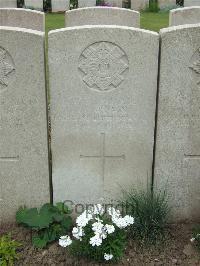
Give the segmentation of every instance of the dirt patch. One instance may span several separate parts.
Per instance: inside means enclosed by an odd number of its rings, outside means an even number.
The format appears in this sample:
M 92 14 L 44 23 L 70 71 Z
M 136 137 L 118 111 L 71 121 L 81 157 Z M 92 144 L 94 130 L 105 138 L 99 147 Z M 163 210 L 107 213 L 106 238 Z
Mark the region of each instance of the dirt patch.
M 126 250 L 126 253 L 123 259 L 116 265 L 127 265 L 140 266 L 147 265 L 151 266 L 166 265 L 179 265 L 184 266 L 189 265 L 196 266 L 194 265 L 200 266 L 200 252 L 190 244 L 190 240 L 192 233 L 192 225 L 180 224 L 182 225 L 171 225 L 169 229 L 169 236 L 164 245 L 163 246 L 141 249 L 136 245 L 134 240 L 130 240 Z M 41 250 L 34 248 L 31 244 L 31 236 L 30 231 L 15 225 L 8 225 L 5 227 L 1 227 L 0 234 L 11 232 L 13 238 L 21 242 L 24 246 L 19 250 L 20 258 L 15 264 L 20 266 L 27 265 L 29 266 L 34 265 L 52 265 L 50 266 L 58 265 L 62 266 L 69 265 L 104 265 L 84 260 L 85 259 L 78 260 L 67 253 L 67 250 L 61 247 L 56 243 L 50 245 L 45 249 Z

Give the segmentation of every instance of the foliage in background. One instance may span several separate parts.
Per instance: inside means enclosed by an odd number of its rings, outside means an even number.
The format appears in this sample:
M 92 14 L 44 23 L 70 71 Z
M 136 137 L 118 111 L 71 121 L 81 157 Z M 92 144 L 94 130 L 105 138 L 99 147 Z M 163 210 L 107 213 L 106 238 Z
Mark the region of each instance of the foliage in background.
M 191 241 L 191 242 L 195 244 L 200 251 L 200 225 L 196 226 L 193 230 L 193 235 Z
M 11 239 L 11 235 L 5 235 L 0 237 L 0 266 L 10 266 L 14 265 L 14 261 L 19 258 L 16 251 L 21 245 L 20 243 L 16 242 L 16 241 Z
M 70 6 L 72 6 L 72 9 L 78 8 L 78 0 L 70 0 Z
M 132 215 L 135 219 L 134 225 L 130 229 L 130 234 L 133 238 L 137 239 L 142 246 L 145 245 L 157 244 L 158 243 L 165 239 L 166 234 L 166 230 L 169 212 L 168 200 L 167 197 L 166 192 L 155 192 L 152 194 L 151 190 L 143 191 L 144 190 L 138 191 L 133 189 L 128 192 L 124 191 L 124 197 L 122 201 L 123 206 L 126 206 L 126 210 L 127 214 Z
M 83 257 L 94 260 L 99 262 L 107 260 L 116 261 L 122 258 L 126 245 L 127 227 L 134 223 L 133 217 L 127 215 L 124 217 L 122 217 L 119 211 L 113 208 L 109 208 L 107 212 L 101 204 L 96 204 L 91 210 L 87 210 L 82 213 L 76 220 L 76 227 L 73 228 L 72 233 L 74 238 L 73 242 L 69 236 L 62 236 L 59 241 L 59 244 L 64 247 L 70 246 L 69 249 L 71 253 L 75 256 L 79 257 Z
M 18 224 L 21 224 L 26 227 L 31 229 L 34 233 L 32 237 L 32 242 L 34 246 L 39 248 L 43 248 L 49 243 L 58 239 L 62 235 L 67 233 L 70 229 L 72 225 L 72 220 L 69 215 L 69 211 L 68 207 L 63 204 L 65 203 L 57 203 L 56 206 L 50 204 L 46 204 L 42 206 L 40 210 L 33 208 L 29 209 L 25 207 L 18 210 L 16 214 L 16 220 Z
M 180 6 L 184 6 L 184 0 L 176 0 L 176 4 Z
M 17 0 L 17 7 L 19 8 L 23 8 L 24 6 L 24 0 Z
M 159 10 L 159 5 L 157 0 L 150 0 L 149 3 L 148 11 L 153 12 L 158 12 Z
M 51 11 L 52 7 L 51 4 L 51 0 L 43 0 L 43 8 L 45 12 Z

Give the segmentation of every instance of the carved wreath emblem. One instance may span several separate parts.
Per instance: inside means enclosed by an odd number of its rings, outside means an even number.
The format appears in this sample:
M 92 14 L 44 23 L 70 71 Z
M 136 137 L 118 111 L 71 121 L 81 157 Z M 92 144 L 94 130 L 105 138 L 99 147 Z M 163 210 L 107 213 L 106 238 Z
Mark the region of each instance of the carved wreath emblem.
M 128 68 L 128 61 L 127 57 L 125 53 L 121 48 L 114 44 L 109 42 L 98 42 L 100 43 L 95 43 L 86 48 L 81 55 L 79 59 L 79 70 L 83 73 L 82 78 L 85 83 L 91 88 L 96 89 L 100 91 L 106 91 L 110 90 L 119 86 L 124 79 L 125 72 Z
M 8 78 L 11 73 L 15 70 L 14 65 L 12 61 L 11 57 L 8 52 L 4 49 L 0 47 L 0 89 L 2 85 L 3 87 L 8 86 Z
M 200 47 L 194 55 L 193 58 L 194 58 L 191 66 L 189 67 L 198 75 L 200 75 Z M 197 84 L 200 85 L 200 79 L 198 79 Z

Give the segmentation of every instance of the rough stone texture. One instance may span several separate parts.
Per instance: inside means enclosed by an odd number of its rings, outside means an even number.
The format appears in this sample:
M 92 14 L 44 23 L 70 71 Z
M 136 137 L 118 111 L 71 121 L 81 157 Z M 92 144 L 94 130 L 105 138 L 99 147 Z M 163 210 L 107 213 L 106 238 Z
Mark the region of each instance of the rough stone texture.
M 43 10 L 43 0 L 24 0 L 25 4 L 26 7 L 30 8 L 30 7 L 35 9 L 38 10 Z
M 158 188 L 167 189 L 169 196 L 169 203 L 172 207 L 173 217 L 172 219 L 176 221 L 185 220 L 199 219 L 200 215 L 200 155 L 200 140 L 199 136 L 200 128 L 200 42 L 200 24 L 175 27 L 161 30 L 161 63 L 159 97 L 157 135 L 155 172 L 155 183 Z
M 105 1 L 108 3 L 113 7 L 117 7 L 122 8 L 122 2 L 124 1 L 120 0 L 109 0 Z
M 67 10 L 69 10 L 70 2 L 69 0 L 51 0 L 52 8 L 52 12 L 63 12 Z
M 96 6 L 96 0 L 78 0 L 78 7 L 81 8 L 85 7 Z
M 138 11 L 142 10 L 149 6 L 149 0 L 131 0 L 131 9 Z
M 97 202 L 103 197 L 107 202 L 121 195 L 121 188 L 128 189 L 132 187 L 138 188 L 146 185 L 151 178 L 154 136 L 154 124 L 157 80 L 158 42 L 158 33 L 128 27 L 106 26 L 86 26 L 69 28 L 53 31 L 49 35 L 49 58 L 52 130 L 52 148 L 54 201 L 65 200 L 86 203 Z
M 159 7 L 162 8 L 174 6 L 176 6 L 176 0 L 158 0 Z
M 49 180 L 48 157 L 46 105 L 45 75 L 44 52 L 44 33 L 25 29 L 4 27 L 0 27 L 0 137 L 0 181 L 0 223 L 15 221 L 15 216 L 17 209 L 21 206 L 25 205 L 29 207 L 34 206 L 39 206 L 44 203 L 49 201 Z
M 174 26 L 186 24 L 191 24 L 200 23 L 200 7 L 189 7 L 185 8 L 180 8 L 172 10 L 170 12 L 169 26 Z
M 200 0 L 184 0 L 184 5 L 185 7 L 196 6 L 200 6 Z
M 109 25 L 117 25 L 133 27 L 140 27 L 140 16 L 139 12 L 122 8 L 102 7 L 90 7 L 88 8 L 76 9 L 69 11 L 68 10 L 65 14 L 65 23 L 66 27 L 76 26 L 89 25 L 102 25 L 100 24 Z
M 0 0 L 0 8 L 16 8 L 17 6 L 17 0 Z
M 12 8 L 6 9 L 8 8 L 4 8 L 0 9 L 0 26 L 7 26 L 24 28 L 33 29 L 31 30 L 45 31 L 45 17 L 44 13 L 38 11 L 25 9 L 19 8 Z

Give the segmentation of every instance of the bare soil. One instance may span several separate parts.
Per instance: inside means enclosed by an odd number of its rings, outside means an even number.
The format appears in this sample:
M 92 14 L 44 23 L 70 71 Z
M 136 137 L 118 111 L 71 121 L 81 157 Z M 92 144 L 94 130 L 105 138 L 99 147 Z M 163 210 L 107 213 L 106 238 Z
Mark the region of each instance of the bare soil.
M 156 247 L 146 248 L 139 248 L 134 239 L 130 239 L 123 259 L 117 264 L 109 264 L 112 265 L 125 265 L 140 266 L 147 265 L 151 266 L 166 265 L 179 265 L 184 266 L 189 265 L 196 266 L 200 266 L 200 252 L 189 242 L 192 234 L 192 225 L 180 224 L 178 225 L 170 225 L 169 230 L 169 236 L 164 244 Z M 57 265 L 61 266 L 70 265 L 74 266 L 89 265 L 104 265 L 88 261 L 84 259 L 79 260 L 68 254 L 67 250 L 61 247 L 56 243 L 51 244 L 47 248 L 42 250 L 34 248 L 31 244 L 31 235 L 29 230 L 15 225 L 8 225 L 0 228 L 0 235 L 9 232 L 11 232 L 13 239 L 20 241 L 23 245 L 19 251 L 20 259 L 14 264 L 22 266 L 26 265 L 30 266 L 35 265 L 48 265 L 52 266 Z

